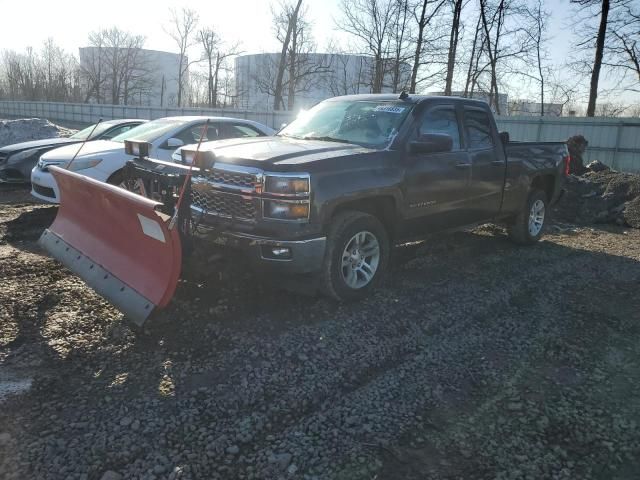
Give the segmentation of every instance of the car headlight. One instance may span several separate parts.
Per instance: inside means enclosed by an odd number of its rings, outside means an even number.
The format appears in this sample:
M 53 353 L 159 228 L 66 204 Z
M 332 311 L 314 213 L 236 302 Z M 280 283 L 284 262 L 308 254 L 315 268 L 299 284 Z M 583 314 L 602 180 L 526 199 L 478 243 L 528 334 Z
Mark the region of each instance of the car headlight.
M 265 193 L 287 196 L 300 196 L 309 195 L 310 191 L 310 183 L 308 174 L 276 175 L 265 174 Z
M 308 220 L 309 214 L 309 205 L 308 201 L 298 203 L 296 202 L 285 202 L 274 200 L 265 200 L 264 205 L 263 216 L 270 219 L 296 221 L 304 221 Z
M 103 159 L 83 159 L 79 160 L 74 160 L 69 166 L 68 164 L 68 169 L 72 171 L 76 171 L 94 167 L 100 163 Z
M 9 156 L 7 163 L 10 164 L 16 163 L 30 157 L 34 155 L 38 152 L 38 149 L 29 149 Z

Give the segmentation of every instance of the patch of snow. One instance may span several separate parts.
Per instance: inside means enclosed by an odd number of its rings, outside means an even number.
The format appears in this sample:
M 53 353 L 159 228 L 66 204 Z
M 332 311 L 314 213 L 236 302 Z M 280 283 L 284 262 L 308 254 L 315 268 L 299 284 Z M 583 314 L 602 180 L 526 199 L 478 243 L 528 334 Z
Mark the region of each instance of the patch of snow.
M 30 119 L 0 120 L 0 148 L 4 146 L 27 141 L 49 138 L 66 137 L 74 133 L 75 130 L 68 129 L 55 124 L 45 119 L 35 118 Z

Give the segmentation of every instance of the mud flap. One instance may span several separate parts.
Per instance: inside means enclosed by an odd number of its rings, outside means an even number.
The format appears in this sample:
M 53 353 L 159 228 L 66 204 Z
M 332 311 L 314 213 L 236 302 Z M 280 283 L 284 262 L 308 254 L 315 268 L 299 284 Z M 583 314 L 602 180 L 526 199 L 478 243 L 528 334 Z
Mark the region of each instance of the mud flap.
M 60 206 L 55 221 L 41 236 L 39 243 L 51 255 L 80 277 L 92 288 L 120 310 L 140 327 L 155 309 L 166 306 L 172 298 L 179 278 L 182 260 L 181 244 L 178 229 L 168 230 L 169 216 L 158 212 L 162 204 L 114 186 L 56 167 L 49 167 L 60 190 Z

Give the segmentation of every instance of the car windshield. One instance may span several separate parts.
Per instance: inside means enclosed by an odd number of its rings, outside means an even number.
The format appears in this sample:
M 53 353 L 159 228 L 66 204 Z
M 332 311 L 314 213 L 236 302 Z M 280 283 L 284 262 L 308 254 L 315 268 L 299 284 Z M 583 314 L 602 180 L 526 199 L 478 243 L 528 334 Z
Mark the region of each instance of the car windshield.
M 113 127 L 113 124 L 109 123 L 101 123 L 96 126 L 95 124 L 77 132 L 70 137 L 71 139 L 84 140 L 89 139 L 90 134 L 92 139 L 98 137 L 109 129 Z M 93 130 L 95 126 L 95 132 Z
M 150 143 L 169 132 L 189 122 L 188 120 L 174 119 L 157 119 L 138 126 L 119 135 L 113 138 L 112 141 L 123 143 L 126 140 L 133 139 Z
M 322 102 L 306 112 L 302 112 L 293 122 L 282 130 L 278 135 L 286 137 L 301 139 L 314 139 L 347 143 L 351 143 L 374 148 L 385 148 L 393 139 L 413 106 L 404 102 L 394 101 L 339 101 Z

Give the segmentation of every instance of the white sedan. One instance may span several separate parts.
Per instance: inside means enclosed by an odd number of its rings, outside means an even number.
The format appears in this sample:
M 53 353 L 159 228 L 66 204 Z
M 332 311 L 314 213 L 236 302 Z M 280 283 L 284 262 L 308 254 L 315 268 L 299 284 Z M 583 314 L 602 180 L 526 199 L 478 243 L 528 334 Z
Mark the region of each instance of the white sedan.
M 132 129 L 107 141 L 96 141 L 85 144 L 72 162 L 71 161 L 81 145 L 76 144 L 55 149 L 42 155 L 31 173 L 32 195 L 41 200 L 52 203 L 59 203 L 59 194 L 57 185 L 48 167 L 52 165 L 66 167 L 94 179 L 121 186 L 123 180 L 123 166 L 133 157 L 125 153 L 124 140 L 136 140 L 150 143 L 149 157 L 170 162 L 173 152 L 179 147 L 199 141 L 205 122 L 210 120 L 205 140 L 210 141 L 222 139 L 274 135 L 274 130 L 257 122 L 241 119 L 222 117 L 204 117 L 186 116 L 184 117 L 170 117 L 154 120 Z

